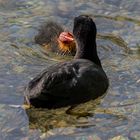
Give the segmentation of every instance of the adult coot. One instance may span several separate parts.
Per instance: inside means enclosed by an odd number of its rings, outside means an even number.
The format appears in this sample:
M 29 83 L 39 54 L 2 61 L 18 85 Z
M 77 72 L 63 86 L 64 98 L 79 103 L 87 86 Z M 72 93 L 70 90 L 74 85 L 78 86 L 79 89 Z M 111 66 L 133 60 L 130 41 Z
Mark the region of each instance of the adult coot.
M 41 26 L 40 27 L 38 31 L 38 33 L 35 37 L 35 43 L 36 43 L 42 46 L 48 51 L 53 52 L 55 52 L 59 54 L 68 55 L 74 55 L 76 51 L 75 52 L 76 48 L 76 45 L 74 40 L 72 40 L 73 36 L 70 32 L 64 32 L 64 31 L 63 27 L 59 24 L 53 21 L 49 21 L 45 23 Z
M 76 41 L 76 45 L 77 49 L 76 54 L 73 60 L 65 62 L 59 63 L 49 67 L 42 72 L 35 78 L 31 81 L 29 83 L 26 89 L 26 96 L 29 100 L 30 104 L 36 107 L 55 108 L 62 107 L 70 105 L 74 105 L 85 102 L 103 95 L 106 91 L 108 87 L 109 83 L 108 84 L 108 79 L 101 65 L 101 63 L 97 54 L 96 45 L 96 26 L 92 19 L 88 16 L 82 16 L 79 16 L 74 19 L 74 26 L 73 31 L 74 37 Z

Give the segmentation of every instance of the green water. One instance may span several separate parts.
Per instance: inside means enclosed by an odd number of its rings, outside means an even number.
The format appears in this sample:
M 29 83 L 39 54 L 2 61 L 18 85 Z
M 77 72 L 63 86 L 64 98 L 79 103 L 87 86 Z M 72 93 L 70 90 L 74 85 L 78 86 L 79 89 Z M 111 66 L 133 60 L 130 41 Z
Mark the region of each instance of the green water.
M 41 139 L 58 140 L 93 140 L 119 140 L 140 140 L 140 57 L 140 9 L 139 11 L 140 4 L 139 0 L 129 1 L 131 0 L 89 0 L 85 1 L 77 0 L 25 0 L 0 0 L 0 140 L 22 140 L 26 139 L 37 140 Z M 73 21 L 74 17 L 81 14 L 86 14 L 91 15 L 95 21 L 98 31 L 97 41 L 99 57 L 110 81 L 110 87 L 105 97 L 97 101 L 91 101 L 82 105 L 75 109 L 76 112 L 88 112 L 92 114 L 92 116 L 86 117 L 80 117 L 68 115 L 64 112 L 68 109 L 64 108 L 54 110 L 40 109 L 30 109 L 26 111 L 20 107 L 14 106 L 13 105 L 23 105 L 23 94 L 22 89 L 33 77 L 43 69 L 54 63 L 67 58 L 62 57 L 61 59 L 54 55 L 46 56 L 43 52 L 45 51 L 41 47 L 34 43 L 34 37 L 37 33 L 38 27 L 44 22 L 50 20 L 56 21 L 64 26 L 68 30 L 72 31 Z

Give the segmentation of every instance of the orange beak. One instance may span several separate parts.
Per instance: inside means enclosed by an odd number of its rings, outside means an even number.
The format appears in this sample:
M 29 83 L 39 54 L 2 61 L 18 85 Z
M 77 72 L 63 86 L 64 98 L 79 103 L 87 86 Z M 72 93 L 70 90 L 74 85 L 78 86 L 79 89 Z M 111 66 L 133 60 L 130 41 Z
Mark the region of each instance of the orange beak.
M 62 32 L 59 36 L 59 40 L 64 43 L 69 43 L 74 41 L 74 39 L 73 35 L 69 32 Z

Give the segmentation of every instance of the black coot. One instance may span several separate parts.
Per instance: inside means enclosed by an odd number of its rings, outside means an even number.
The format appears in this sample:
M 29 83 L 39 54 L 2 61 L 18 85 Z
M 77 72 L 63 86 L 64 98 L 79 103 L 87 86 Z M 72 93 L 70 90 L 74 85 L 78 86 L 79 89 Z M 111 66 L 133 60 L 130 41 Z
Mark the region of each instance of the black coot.
M 57 108 L 66 106 L 70 105 L 74 105 L 85 102 L 103 95 L 106 91 L 108 87 L 109 83 L 108 84 L 108 79 L 101 65 L 101 63 L 97 54 L 96 45 L 96 26 L 92 19 L 88 16 L 79 16 L 74 19 L 74 25 L 73 32 L 76 43 L 77 51 L 74 59 L 70 61 L 59 63 L 49 67 L 42 72 L 35 78 L 31 81 L 29 82 L 28 86 L 25 91 L 26 95 L 26 96 L 29 100 L 30 104 L 36 107 L 51 108 Z

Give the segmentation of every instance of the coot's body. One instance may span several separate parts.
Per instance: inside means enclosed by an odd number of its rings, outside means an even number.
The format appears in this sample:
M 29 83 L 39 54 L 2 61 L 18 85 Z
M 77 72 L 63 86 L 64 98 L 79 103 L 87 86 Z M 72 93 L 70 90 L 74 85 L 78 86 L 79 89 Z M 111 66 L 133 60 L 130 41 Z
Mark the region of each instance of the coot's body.
M 108 79 L 105 73 L 102 68 L 101 63 L 98 57 L 96 47 L 96 28 L 95 24 L 91 18 L 87 16 L 79 16 L 74 19 L 74 25 L 73 32 L 77 45 L 77 51 L 74 59 L 70 61 L 66 62 L 59 63 L 50 67 L 46 69 L 29 83 L 28 87 L 26 89 L 26 94 L 29 98 L 30 102 L 33 106 L 37 107 L 56 108 L 71 105 L 73 105 L 85 102 L 103 95 L 106 91 L 108 87 Z

